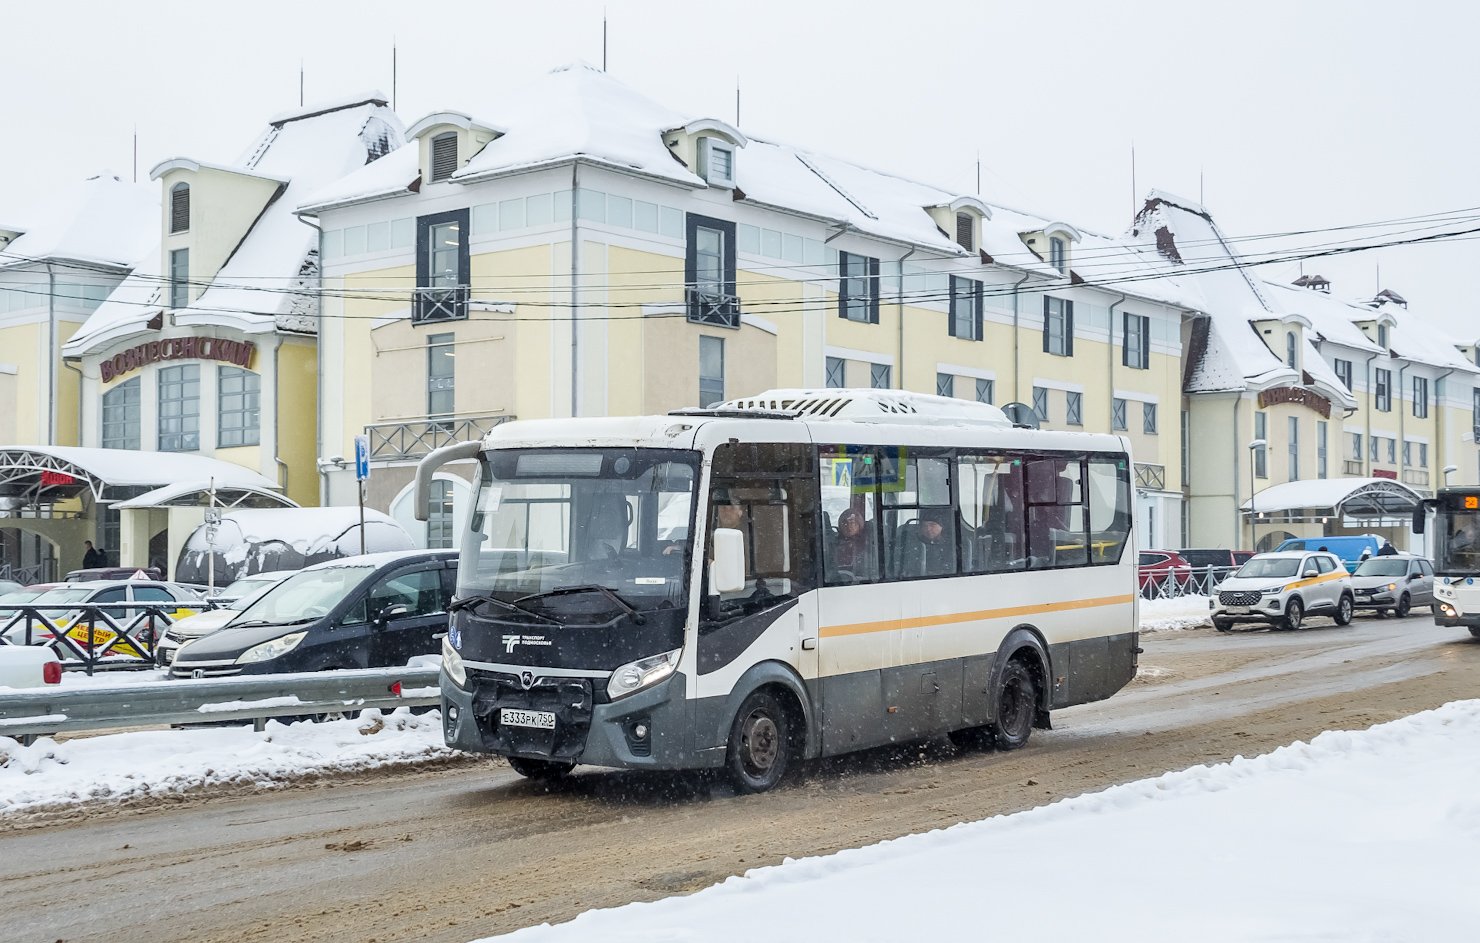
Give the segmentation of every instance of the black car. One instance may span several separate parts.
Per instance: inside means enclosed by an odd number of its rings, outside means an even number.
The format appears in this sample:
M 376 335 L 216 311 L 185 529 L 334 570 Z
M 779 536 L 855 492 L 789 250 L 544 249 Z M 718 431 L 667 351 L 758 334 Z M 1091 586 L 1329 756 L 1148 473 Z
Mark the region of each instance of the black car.
M 400 666 L 416 655 L 436 654 L 448 623 L 446 608 L 454 593 L 458 563 L 455 550 L 389 552 L 335 560 L 300 570 L 257 599 L 227 626 L 181 647 L 171 667 L 171 677 L 181 678 Z

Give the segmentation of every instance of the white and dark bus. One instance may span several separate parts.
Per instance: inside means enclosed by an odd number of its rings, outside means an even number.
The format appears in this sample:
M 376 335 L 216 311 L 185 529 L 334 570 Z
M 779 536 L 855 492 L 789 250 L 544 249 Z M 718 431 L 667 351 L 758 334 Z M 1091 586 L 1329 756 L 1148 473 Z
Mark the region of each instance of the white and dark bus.
M 432 452 L 418 467 L 418 513 L 424 514 L 433 470 L 451 459 L 477 458 L 474 501 L 462 539 L 457 592 L 444 645 L 441 685 L 445 740 L 453 748 L 504 755 L 524 776 L 557 776 L 581 764 L 641 769 L 724 768 L 742 793 L 770 789 L 796 760 L 937 736 L 1017 748 L 1059 708 L 1107 698 L 1133 678 L 1139 649 L 1130 444 L 1119 436 L 1034 430 L 1012 424 L 997 407 L 896 390 L 790 390 L 666 416 L 517 421 L 500 425 L 481 440 Z
M 1456 488 L 1440 488 L 1434 498 L 1426 499 L 1415 509 L 1412 530 L 1418 534 L 1424 534 L 1427 514 L 1434 514 L 1434 573 L 1435 623 L 1441 626 L 1466 626 L 1475 637 L 1480 637 L 1480 488 Z

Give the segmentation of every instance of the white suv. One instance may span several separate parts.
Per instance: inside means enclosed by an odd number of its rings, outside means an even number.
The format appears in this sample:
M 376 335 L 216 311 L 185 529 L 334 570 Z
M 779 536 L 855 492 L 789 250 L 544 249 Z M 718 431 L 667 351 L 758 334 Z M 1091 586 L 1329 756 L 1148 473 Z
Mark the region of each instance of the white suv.
M 1249 560 L 1231 577 L 1220 584 L 1215 597 L 1210 600 L 1211 618 L 1218 631 L 1229 631 L 1236 622 L 1265 622 L 1275 629 L 1294 630 L 1299 628 L 1306 615 L 1330 615 L 1339 626 L 1351 623 L 1355 605 L 1351 578 L 1340 559 L 1331 553 L 1288 551 L 1259 554 Z

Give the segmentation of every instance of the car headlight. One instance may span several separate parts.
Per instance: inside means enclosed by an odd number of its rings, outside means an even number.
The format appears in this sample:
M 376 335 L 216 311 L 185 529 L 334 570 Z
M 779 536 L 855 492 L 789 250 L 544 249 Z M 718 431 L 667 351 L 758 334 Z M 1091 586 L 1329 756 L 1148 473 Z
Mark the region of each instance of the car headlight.
M 1386 587 L 1389 592 L 1396 590 L 1396 583 L 1391 583 Z
M 285 654 L 295 648 L 306 636 L 308 632 L 297 632 L 257 645 L 249 649 L 236 659 L 236 664 L 247 664 L 272 660 Z
M 608 684 L 608 695 L 613 700 L 626 696 L 651 686 L 672 674 L 676 667 L 682 650 L 678 649 L 662 654 L 642 659 L 620 667 L 612 674 Z
M 442 668 L 449 678 L 460 688 L 465 687 L 466 681 L 466 671 L 464 663 L 459 653 L 452 646 L 448 637 L 444 636 L 442 643 Z
M 1285 587 L 1281 586 L 1271 587 L 1260 591 L 1262 595 L 1277 595 L 1285 591 Z

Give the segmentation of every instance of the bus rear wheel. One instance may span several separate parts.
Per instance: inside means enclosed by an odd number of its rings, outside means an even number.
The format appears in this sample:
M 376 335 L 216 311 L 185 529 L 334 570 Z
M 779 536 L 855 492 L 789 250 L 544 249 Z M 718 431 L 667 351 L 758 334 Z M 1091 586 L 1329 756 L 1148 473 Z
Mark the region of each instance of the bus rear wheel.
M 1005 750 L 1017 749 L 1026 744 L 1030 736 L 1038 704 L 1037 691 L 1032 674 L 1021 661 L 1014 660 L 1005 665 L 999 684 L 997 700 L 996 720 L 992 727 L 992 738 L 998 749 Z
M 785 775 L 790 759 L 791 733 L 788 715 L 776 697 L 765 691 L 756 691 L 745 699 L 733 722 L 727 750 L 726 769 L 730 779 L 738 793 L 749 794 L 761 793 L 775 787 Z
M 535 780 L 548 781 L 561 778 L 573 770 L 575 764 L 553 761 L 510 756 L 506 758 L 514 771 L 522 776 Z

